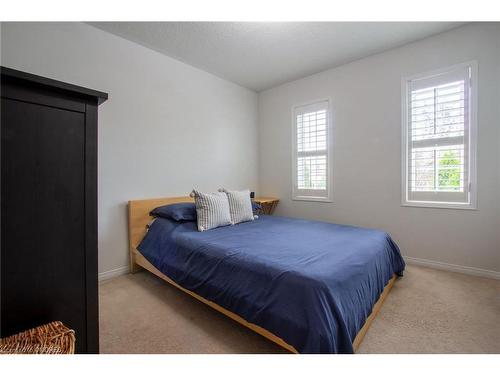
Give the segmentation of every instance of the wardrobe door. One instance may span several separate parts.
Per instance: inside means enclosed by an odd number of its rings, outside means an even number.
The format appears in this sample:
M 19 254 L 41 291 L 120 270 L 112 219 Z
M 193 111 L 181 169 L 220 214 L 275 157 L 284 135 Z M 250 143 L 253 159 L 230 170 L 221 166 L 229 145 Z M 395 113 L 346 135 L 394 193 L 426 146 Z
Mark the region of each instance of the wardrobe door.
M 7 336 L 58 319 L 76 331 L 76 352 L 87 352 L 87 315 L 85 218 L 85 113 L 31 102 L 2 98 L 1 109 L 1 228 L 2 267 L 1 278 L 1 334 Z

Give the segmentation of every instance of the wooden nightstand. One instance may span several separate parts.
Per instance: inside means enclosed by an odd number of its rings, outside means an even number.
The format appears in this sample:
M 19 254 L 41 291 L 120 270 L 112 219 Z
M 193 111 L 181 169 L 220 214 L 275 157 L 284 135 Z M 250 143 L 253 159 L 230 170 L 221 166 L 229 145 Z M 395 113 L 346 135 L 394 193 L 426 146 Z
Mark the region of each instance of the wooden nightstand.
M 274 211 L 279 201 L 279 199 L 278 198 L 270 197 L 257 197 L 252 200 L 257 203 L 261 205 L 261 209 L 259 213 L 260 214 L 264 214 L 269 215 L 273 214 Z

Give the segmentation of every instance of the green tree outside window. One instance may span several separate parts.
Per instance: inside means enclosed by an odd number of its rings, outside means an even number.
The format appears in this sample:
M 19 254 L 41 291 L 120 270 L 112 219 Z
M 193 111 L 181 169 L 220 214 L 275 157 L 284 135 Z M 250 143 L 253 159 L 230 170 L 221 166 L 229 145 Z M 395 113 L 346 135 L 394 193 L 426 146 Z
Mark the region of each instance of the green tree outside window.
M 456 191 L 461 190 L 461 161 L 459 157 L 456 152 L 451 150 L 444 152 L 439 160 L 438 185 L 438 190 L 452 190 Z

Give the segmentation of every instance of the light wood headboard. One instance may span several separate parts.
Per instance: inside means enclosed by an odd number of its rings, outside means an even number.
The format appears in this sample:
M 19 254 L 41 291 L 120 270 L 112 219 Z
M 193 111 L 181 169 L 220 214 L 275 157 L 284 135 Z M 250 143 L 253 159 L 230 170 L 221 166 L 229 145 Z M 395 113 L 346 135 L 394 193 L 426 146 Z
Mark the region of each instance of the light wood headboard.
M 168 197 L 166 198 L 162 198 L 138 200 L 132 200 L 128 202 L 128 213 L 129 235 L 130 267 L 131 272 L 135 272 L 139 268 L 135 261 L 135 256 L 136 248 L 140 243 L 146 233 L 146 225 L 153 219 L 148 213 L 155 208 L 163 205 L 186 202 L 194 202 L 194 199 L 190 197 Z

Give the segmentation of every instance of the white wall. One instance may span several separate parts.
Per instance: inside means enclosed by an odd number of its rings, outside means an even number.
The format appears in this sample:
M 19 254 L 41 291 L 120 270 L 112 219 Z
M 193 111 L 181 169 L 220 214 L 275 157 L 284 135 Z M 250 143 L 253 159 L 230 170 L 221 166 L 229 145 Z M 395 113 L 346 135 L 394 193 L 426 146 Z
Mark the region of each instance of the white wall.
M 131 199 L 187 195 L 193 187 L 210 190 L 223 187 L 256 189 L 258 185 L 257 164 L 257 94 L 234 84 L 143 47 L 85 24 L 74 23 L 3 23 L 1 35 L 2 65 L 110 93 L 109 100 L 99 108 L 99 272 L 108 271 L 128 266 L 126 202 Z
M 400 246 L 405 256 L 494 271 L 500 271 L 500 54 L 500 27 L 496 24 L 472 24 L 429 38 L 265 91 L 259 94 L 259 159 L 260 193 L 281 197 L 276 214 L 325 220 L 340 223 L 380 228 L 389 232 Z M 474 211 L 446 209 L 401 207 L 401 77 L 474 59 L 479 62 L 478 155 L 478 209 Z M 291 106 L 327 97 L 331 98 L 333 107 L 333 203 L 301 202 L 291 200 Z
M 407 256 L 496 271 L 500 269 L 500 25 L 470 25 L 259 93 L 259 104 L 255 93 L 138 45 L 84 24 L 32 23 L 3 23 L 1 33 L 1 63 L 6 66 L 108 92 L 111 98 L 99 108 L 99 271 L 104 272 L 127 266 L 126 200 L 187 194 L 194 185 L 202 189 L 215 189 L 221 186 L 259 188 L 259 194 L 280 196 L 278 214 L 380 228 L 389 232 Z M 401 166 L 400 77 L 473 59 L 479 61 L 478 211 L 400 207 Z M 325 96 L 332 99 L 334 115 L 334 145 L 332 158 L 334 171 L 333 204 L 291 201 L 291 106 Z M 257 141 L 257 113 L 259 113 L 259 137 Z

